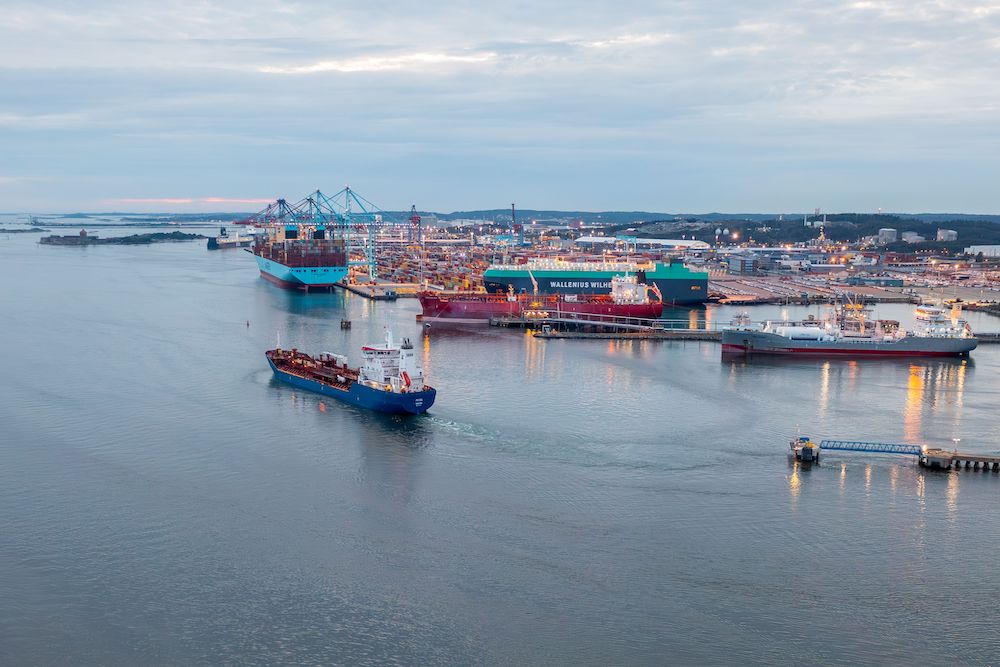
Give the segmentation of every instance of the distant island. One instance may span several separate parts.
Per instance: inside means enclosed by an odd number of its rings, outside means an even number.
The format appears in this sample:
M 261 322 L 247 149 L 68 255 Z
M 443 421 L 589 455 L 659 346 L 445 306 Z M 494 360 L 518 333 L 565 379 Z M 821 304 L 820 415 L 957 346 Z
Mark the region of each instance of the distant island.
M 177 231 L 166 233 L 156 233 L 138 234 L 120 237 L 101 238 L 96 235 L 88 234 L 84 229 L 79 234 L 61 236 L 55 235 L 41 238 L 38 243 L 50 245 L 77 246 L 104 245 L 138 245 L 162 242 L 185 241 L 207 238 L 199 234 L 188 234 Z
M 33 227 L 31 228 L 16 228 L 14 229 L 0 228 L 0 233 L 12 234 L 17 233 L 38 233 L 51 231 L 51 230 L 38 227 Z

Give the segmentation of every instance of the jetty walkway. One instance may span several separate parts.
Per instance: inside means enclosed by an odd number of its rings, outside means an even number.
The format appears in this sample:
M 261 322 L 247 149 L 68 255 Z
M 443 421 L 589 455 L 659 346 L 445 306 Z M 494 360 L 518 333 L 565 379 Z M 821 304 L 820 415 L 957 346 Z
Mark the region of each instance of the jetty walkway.
M 1000 454 L 980 454 L 926 447 L 921 445 L 840 440 L 822 440 L 819 444 L 819 450 L 844 451 L 916 456 L 918 464 L 924 467 L 943 470 L 964 468 L 976 470 L 1000 472 Z

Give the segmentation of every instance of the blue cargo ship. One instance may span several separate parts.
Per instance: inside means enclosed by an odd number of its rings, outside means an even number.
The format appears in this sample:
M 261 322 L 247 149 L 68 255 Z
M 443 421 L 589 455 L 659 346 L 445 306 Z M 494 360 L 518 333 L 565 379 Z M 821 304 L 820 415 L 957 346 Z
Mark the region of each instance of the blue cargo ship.
M 275 376 L 283 382 L 364 408 L 390 414 L 422 414 L 433 405 L 437 390 L 424 382 L 422 367 L 417 363 L 412 344 L 405 337 L 400 345 L 394 345 L 391 332 L 387 332 L 384 344 L 363 346 L 364 363 L 357 369 L 349 367 L 346 356 L 324 353 L 314 357 L 296 350 L 282 350 L 280 346 L 266 352 L 266 356 Z
M 346 246 L 343 239 L 329 238 L 327 228 L 323 225 L 311 226 L 291 224 L 278 227 L 267 234 L 258 236 L 251 251 L 254 256 L 262 277 L 284 288 L 295 289 L 330 288 L 348 276 L 348 262 Z

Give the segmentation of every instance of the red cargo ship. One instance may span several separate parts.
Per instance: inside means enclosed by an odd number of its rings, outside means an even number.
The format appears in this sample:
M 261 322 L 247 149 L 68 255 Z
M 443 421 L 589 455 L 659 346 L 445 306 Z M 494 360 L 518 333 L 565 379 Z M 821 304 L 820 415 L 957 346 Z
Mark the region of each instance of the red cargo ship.
M 423 291 L 418 295 L 425 320 L 439 318 L 459 322 L 486 322 L 495 317 L 556 316 L 562 313 L 572 313 L 653 319 L 662 316 L 663 304 L 659 297 L 655 302 L 649 298 L 649 292 L 655 290 L 637 282 L 634 276 L 614 276 L 611 294 L 588 294 L 576 295 L 554 294 L 543 295 L 516 294 L 511 290 L 506 294 L 490 294 L 470 292 L 448 293 Z

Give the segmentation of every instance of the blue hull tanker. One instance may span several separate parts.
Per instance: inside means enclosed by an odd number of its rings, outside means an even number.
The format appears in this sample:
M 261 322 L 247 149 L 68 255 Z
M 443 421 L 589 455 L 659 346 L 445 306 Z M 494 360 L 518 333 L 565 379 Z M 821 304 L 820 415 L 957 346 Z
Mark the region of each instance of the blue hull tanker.
M 406 338 L 400 346 L 393 346 L 391 334 L 387 334 L 385 345 L 363 346 L 364 364 L 358 369 L 350 368 L 344 356 L 324 353 L 314 357 L 298 351 L 277 349 L 266 351 L 266 356 L 276 378 L 291 385 L 367 409 L 393 414 L 422 414 L 434 404 L 436 389 L 424 383 L 422 368 L 416 364 L 413 348 Z

